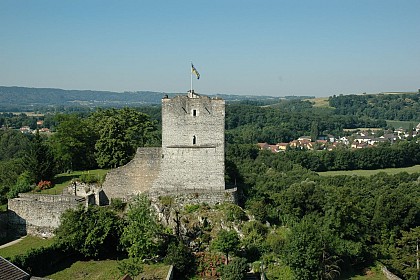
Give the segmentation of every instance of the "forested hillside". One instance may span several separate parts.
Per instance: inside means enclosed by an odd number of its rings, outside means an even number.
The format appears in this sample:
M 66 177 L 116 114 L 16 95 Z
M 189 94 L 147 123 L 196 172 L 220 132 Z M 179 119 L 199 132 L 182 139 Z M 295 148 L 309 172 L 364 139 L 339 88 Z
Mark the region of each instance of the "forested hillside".
M 397 120 L 404 121 L 420 121 L 420 93 L 406 94 L 375 94 L 353 95 L 344 95 L 334 96 L 329 98 L 329 105 L 335 108 L 335 113 L 342 115 L 350 115 L 362 117 L 367 117 L 377 119 Z
M 64 110 L 69 111 L 80 111 L 80 108 L 113 107 L 115 108 L 128 106 L 133 107 L 145 105 L 161 104 L 161 99 L 166 95 L 172 97 L 180 93 L 169 93 L 145 91 L 125 92 L 98 91 L 92 90 L 67 90 L 51 88 L 40 88 L 12 87 L 0 86 L 0 112 L 7 112 L 38 111 L 42 112 L 51 111 L 55 112 Z M 222 94 L 218 94 L 217 96 L 229 101 L 254 100 L 264 103 L 273 103 L 277 102 L 279 98 L 267 96 L 266 97 L 256 96 L 249 96 Z M 290 99 L 296 98 L 291 96 L 285 98 Z M 310 98 L 309 96 L 304 98 Z

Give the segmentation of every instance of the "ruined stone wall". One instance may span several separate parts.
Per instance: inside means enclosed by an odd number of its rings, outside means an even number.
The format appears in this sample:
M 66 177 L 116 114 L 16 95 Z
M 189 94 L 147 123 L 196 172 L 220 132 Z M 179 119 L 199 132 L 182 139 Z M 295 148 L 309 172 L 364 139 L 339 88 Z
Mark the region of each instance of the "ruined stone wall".
M 23 194 L 19 194 L 19 198 L 9 199 L 8 202 L 8 224 L 24 234 L 41 235 L 39 234 L 51 235 L 52 231 L 59 226 L 61 215 L 68 209 L 76 209 L 83 201 L 83 199 L 73 196 L 53 195 Z
M 120 198 L 127 199 L 139 193 L 154 192 L 162 190 L 172 192 L 181 189 L 188 191 L 202 190 L 206 192 L 225 191 L 224 172 L 224 150 L 225 102 L 221 99 L 212 99 L 208 97 L 194 94 L 187 96 L 178 96 L 171 99 L 167 98 L 162 99 L 162 148 L 139 148 L 133 160 L 126 165 L 113 170 L 108 173 L 102 187 L 107 198 Z
M 110 171 L 106 176 L 105 182 L 103 184 L 102 188 L 108 198 L 126 198 L 145 192 L 151 188 L 154 181 L 158 178 L 161 168 L 161 148 L 139 148 L 137 151 L 135 156 L 132 161 L 125 165 Z
M 234 203 L 234 204 L 238 203 L 238 199 L 237 195 L 238 193 L 236 188 L 231 189 L 223 190 L 203 190 L 199 189 L 195 190 L 179 190 L 175 191 L 169 190 L 162 190 L 149 193 L 150 196 L 153 201 L 159 201 L 159 197 L 168 196 L 172 197 L 175 204 L 180 207 L 184 207 L 185 205 L 196 204 L 207 204 L 211 206 L 225 202 Z

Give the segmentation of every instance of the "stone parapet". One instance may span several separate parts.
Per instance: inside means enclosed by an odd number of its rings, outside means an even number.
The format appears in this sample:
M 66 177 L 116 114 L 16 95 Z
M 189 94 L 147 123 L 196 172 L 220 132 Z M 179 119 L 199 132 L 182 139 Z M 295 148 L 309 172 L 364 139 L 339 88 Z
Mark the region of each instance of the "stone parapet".
M 72 196 L 56 195 L 49 195 L 29 194 L 19 194 L 19 198 L 9 199 L 8 202 L 8 224 L 15 229 L 21 234 L 26 234 L 46 236 L 52 235 L 53 230 L 59 226 L 61 215 L 68 209 L 75 209 L 85 202 L 84 198 Z

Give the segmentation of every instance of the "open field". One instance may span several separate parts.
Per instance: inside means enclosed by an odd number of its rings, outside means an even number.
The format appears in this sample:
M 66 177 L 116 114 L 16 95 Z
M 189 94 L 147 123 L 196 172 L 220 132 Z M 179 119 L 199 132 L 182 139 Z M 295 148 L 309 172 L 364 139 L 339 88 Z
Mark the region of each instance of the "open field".
M 328 97 L 319 97 L 321 98 L 306 99 L 303 101 L 308 101 L 312 103 L 314 107 L 318 107 L 333 108 L 329 106 L 329 104 Z
M 414 128 L 415 128 L 418 123 L 419 122 L 407 121 L 402 121 L 390 120 L 386 120 L 387 125 L 390 126 L 394 127 L 396 129 L 401 128 L 405 129 L 409 129 L 411 123 Z
M 403 172 L 412 173 L 420 173 L 420 165 L 414 165 L 416 166 L 401 168 L 389 168 L 385 169 L 369 170 L 360 170 L 338 171 L 333 171 L 319 172 L 317 173 L 321 176 L 330 176 L 347 175 L 368 176 L 369 176 L 382 172 L 384 172 L 388 174 L 395 174 Z
M 27 236 L 22 239 L 22 240 L 15 244 L 7 247 L 5 248 L 0 249 L 0 256 L 6 258 L 12 257 L 16 255 L 22 254 L 32 249 L 39 248 L 45 246 L 51 245 L 53 243 L 53 239 L 45 239 L 37 237 L 31 236 Z

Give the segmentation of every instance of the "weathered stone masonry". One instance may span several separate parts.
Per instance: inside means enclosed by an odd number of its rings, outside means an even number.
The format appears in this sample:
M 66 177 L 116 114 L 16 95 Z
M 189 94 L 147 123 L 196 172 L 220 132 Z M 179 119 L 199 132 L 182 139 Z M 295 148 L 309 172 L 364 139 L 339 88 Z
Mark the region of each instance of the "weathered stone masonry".
M 54 228 L 59 227 L 61 214 L 68 209 L 73 209 L 82 204 L 95 204 L 102 205 L 112 198 L 120 198 L 127 200 L 140 193 L 148 193 L 152 200 L 157 201 L 162 196 L 172 196 L 176 205 L 181 206 L 188 204 L 206 203 L 214 204 L 226 201 L 236 202 L 236 190 L 225 190 L 224 173 L 224 140 L 225 100 L 198 95 L 190 91 L 187 96 L 178 96 L 171 99 L 167 98 L 162 98 L 162 148 L 139 148 L 133 160 L 126 165 L 113 170 L 108 173 L 102 188 L 92 189 L 87 190 L 86 186 L 69 186 L 69 193 L 84 196 L 58 195 L 45 195 L 19 194 L 19 198 L 9 199 L 7 217 L 0 218 L 0 225 L 7 223 L 8 226 L 19 230 L 21 234 L 51 235 Z
M 8 224 L 21 234 L 44 235 L 51 235 L 54 228 L 59 227 L 61 214 L 65 212 L 68 209 L 75 209 L 86 200 L 82 198 L 68 195 L 58 195 L 24 194 L 19 194 L 19 198 L 9 199 L 8 202 Z
M 192 203 L 201 201 L 212 204 L 224 201 L 235 201 L 235 191 L 226 192 L 224 178 L 224 153 L 225 101 L 221 99 L 215 99 L 189 92 L 187 96 L 178 96 L 171 99 L 167 98 L 162 98 L 162 148 L 140 148 L 131 162 L 125 166 L 116 169 L 108 173 L 102 189 L 109 198 L 126 198 L 141 193 L 149 193 L 154 199 L 160 195 L 171 195 L 181 202 L 188 200 Z

